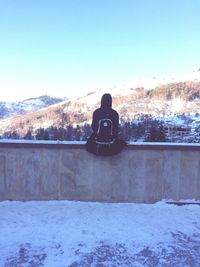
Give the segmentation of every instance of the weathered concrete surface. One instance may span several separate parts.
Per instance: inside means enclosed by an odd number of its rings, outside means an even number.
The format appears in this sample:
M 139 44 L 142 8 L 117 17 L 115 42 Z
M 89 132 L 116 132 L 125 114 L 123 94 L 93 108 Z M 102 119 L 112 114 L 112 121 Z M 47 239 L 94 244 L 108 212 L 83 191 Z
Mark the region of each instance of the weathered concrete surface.
M 163 146 L 159 148 L 151 145 L 146 145 L 142 147 L 138 145 L 129 146 L 118 155 L 111 157 L 97 157 L 85 151 L 84 145 L 65 146 L 52 148 L 48 146 L 31 145 L 27 144 L 19 147 L 14 144 L 7 146 L 0 144 L 0 200 L 37 200 L 64 199 L 117 202 L 135 202 L 152 203 L 164 199 L 171 199 L 175 200 L 186 199 L 200 199 L 200 147 L 185 149 L 184 146 L 178 147 Z

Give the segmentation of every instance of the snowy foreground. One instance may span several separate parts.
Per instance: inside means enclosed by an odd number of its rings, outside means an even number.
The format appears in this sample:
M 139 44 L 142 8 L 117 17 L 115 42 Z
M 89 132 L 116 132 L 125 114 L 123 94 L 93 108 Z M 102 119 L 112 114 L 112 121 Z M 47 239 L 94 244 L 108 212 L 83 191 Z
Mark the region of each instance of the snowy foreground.
M 33 267 L 37 266 L 54 267 L 99 266 L 97 267 L 122 266 L 131 266 L 135 267 L 140 266 L 178 266 L 182 267 L 187 266 L 200 266 L 200 206 L 196 205 L 191 205 L 179 206 L 167 204 L 163 201 L 155 204 L 113 204 L 91 203 L 67 201 L 15 202 L 5 201 L 0 203 L 0 267 Z

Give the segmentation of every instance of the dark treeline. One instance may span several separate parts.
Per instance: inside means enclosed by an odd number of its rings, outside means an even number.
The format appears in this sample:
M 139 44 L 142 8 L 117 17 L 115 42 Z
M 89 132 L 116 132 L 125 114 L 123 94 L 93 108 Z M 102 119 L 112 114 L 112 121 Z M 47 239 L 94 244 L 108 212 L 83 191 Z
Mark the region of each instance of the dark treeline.
M 38 140 L 49 140 L 72 141 L 85 141 L 90 136 L 92 132 L 91 128 L 89 124 L 86 124 L 82 126 L 78 125 L 74 127 L 70 125 L 66 127 L 60 127 L 58 128 L 53 126 L 45 129 L 41 128 L 34 132 L 30 129 L 24 136 L 20 136 L 17 131 L 9 132 L 4 133 L 1 138 L 12 139 Z M 146 119 L 135 121 L 121 122 L 119 129 L 119 135 L 123 140 L 128 141 L 134 141 L 159 142 L 163 142 L 167 141 L 165 135 L 163 123 L 157 120 L 150 118 L 146 118 Z
M 119 133 L 120 137 L 126 141 L 137 141 L 139 140 L 149 142 L 163 142 L 167 141 L 166 138 L 163 123 L 157 120 L 150 119 L 146 119 L 146 120 L 139 121 L 137 122 L 133 121 L 129 122 L 125 122 L 120 125 L 120 131 Z

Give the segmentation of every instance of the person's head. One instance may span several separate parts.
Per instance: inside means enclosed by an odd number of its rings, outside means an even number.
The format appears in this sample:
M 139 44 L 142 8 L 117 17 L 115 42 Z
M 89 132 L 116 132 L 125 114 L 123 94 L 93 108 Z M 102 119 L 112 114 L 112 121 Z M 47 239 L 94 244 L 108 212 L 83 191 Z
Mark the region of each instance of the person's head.
M 103 95 L 101 99 L 101 107 L 106 108 L 112 108 L 112 96 L 108 93 L 107 93 Z

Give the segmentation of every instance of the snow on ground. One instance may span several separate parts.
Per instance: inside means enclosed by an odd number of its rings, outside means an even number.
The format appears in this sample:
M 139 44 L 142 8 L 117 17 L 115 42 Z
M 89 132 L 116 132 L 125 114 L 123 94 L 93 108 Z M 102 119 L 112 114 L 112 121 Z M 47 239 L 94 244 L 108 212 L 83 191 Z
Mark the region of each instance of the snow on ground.
M 117 204 L 65 201 L 34 201 L 26 202 L 4 201 L 0 203 L 0 267 L 30 267 L 43 266 L 47 267 L 106 266 L 131 266 L 135 267 L 144 266 L 179 266 L 183 267 L 188 266 L 200 266 L 200 206 L 194 205 L 179 206 L 166 204 L 164 201 L 153 204 L 143 204 L 121 203 Z

